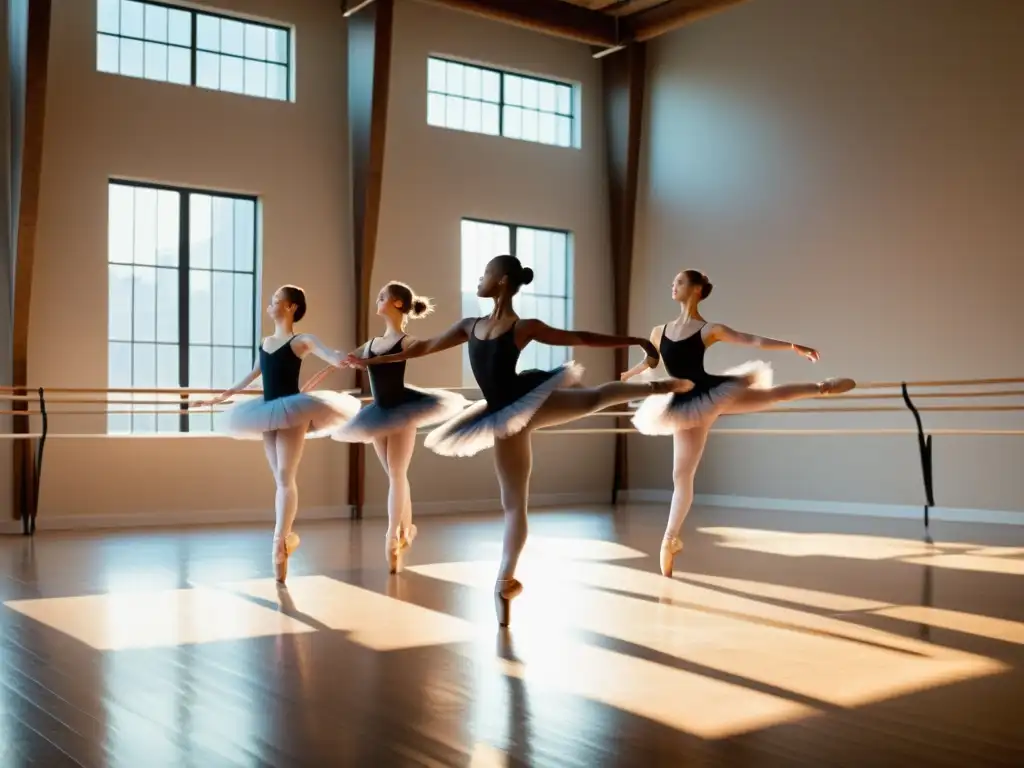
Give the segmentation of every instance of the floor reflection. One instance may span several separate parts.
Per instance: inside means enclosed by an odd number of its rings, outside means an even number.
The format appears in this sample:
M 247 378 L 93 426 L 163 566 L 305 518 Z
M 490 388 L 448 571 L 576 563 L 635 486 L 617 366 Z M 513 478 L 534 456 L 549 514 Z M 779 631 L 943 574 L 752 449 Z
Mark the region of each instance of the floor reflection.
M 102 594 L 29 597 L 36 584 L 2 605 L 7 641 L 26 648 L 41 627 L 50 630 L 35 656 L 33 675 L 43 678 L 52 659 L 67 661 L 62 676 L 79 676 L 84 684 L 68 709 L 87 710 L 89 696 L 100 701 L 89 721 L 63 715 L 79 739 L 96 739 L 92 764 L 147 765 L 155 755 L 178 755 L 186 764 L 273 765 L 282 744 L 328 743 L 339 764 L 401 764 L 495 766 L 574 763 L 558 757 L 608 744 L 624 716 L 711 744 L 798 725 L 801 729 L 848 712 L 1018 671 L 1011 656 L 949 638 L 972 638 L 1024 647 L 1024 623 L 934 602 L 930 580 L 920 603 L 907 601 L 908 590 L 843 590 L 836 578 L 785 582 L 684 569 L 697 561 L 691 553 L 673 580 L 653 572 L 651 556 L 626 544 L 578 536 L 532 538 L 518 575 L 526 589 L 513 605 L 513 630 L 496 633 L 491 596 L 498 539 L 475 548 L 472 559 L 432 558 L 391 577 L 356 570 L 293 576 L 284 590 L 270 578 L 238 578 L 239 571 L 197 563 L 186 572 L 195 583 L 178 589 L 183 574 L 163 564 L 137 579 L 138 561 L 97 581 L 109 588 Z M 1024 548 L 959 543 L 930 545 L 913 540 L 834 533 L 796 533 L 711 525 L 703 530 L 712 551 L 741 550 L 792 558 L 819 557 L 898 566 L 1016 576 Z M 17 763 L 19 731 L 0 720 L 0 764 Z M 23 711 L 30 692 L 12 698 L 8 668 L 1 715 Z M 162 545 L 153 550 L 180 553 L 183 548 Z M 363 732 L 392 735 L 361 740 Z M 907 626 L 928 630 L 916 638 Z

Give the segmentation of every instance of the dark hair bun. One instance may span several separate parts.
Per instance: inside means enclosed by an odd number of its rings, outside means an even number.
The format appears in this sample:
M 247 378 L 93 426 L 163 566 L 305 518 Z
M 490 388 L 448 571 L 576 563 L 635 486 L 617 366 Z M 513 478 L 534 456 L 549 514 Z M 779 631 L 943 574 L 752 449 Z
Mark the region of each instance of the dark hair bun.
M 714 285 L 710 282 L 705 282 L 702 289 L 702 298 L 705 299 L 711 294 Z
M 534 276 L 534 271 L 528 267 L 523 267 L 521 275 L 521 285 L 527 285 L 533 282 Z
M 433 305 L 431 300 L 425 297 L 415 296 L 412 301 L 410 315 L 415 319 L 421 318 L 433 311 Z
M 293 322 L 298 323 L 304 316 L 307 310 L 306 297 L 304 290 L 297 286 L 291 285 L 281 286 L 281 290 L 286 300 L 290 303 L 296 305 L 296 309 L 293 316 Z

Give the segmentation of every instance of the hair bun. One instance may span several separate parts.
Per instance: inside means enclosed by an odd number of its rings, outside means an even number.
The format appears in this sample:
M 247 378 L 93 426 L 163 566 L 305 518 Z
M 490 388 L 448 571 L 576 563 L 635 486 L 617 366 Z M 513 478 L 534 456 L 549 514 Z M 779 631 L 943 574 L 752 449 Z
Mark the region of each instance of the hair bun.
M 423 317 L 430 313 L 433 309 L 433 305 L 430 299 L 425 297 L 415 296 L 411 304 L 411 316 L 416 319 Z
M 710 282 L 705 282 L 703 287 L 702 294 L 702 298 L 707 298 L 711 293 L 714 285 Z
M 534 276 L 534 271 L 528 267 L 524 267 L 522 270 L 522 274 L 521 285 L 527 285 L 533 282 Z

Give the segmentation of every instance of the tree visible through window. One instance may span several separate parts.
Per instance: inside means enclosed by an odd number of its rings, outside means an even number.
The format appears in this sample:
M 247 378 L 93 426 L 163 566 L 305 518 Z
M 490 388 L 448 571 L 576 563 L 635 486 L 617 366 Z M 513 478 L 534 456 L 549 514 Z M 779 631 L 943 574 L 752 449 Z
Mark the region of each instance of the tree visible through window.
M 463 218 L 461 225 L 462 312 L 467 317 L 487 315 L 492 309 L 492 301 L 476 297 L 478 281 L 488 261 L 495 256 L 508 253 L 517 256 L 524 265 L 535 270 L 534 282 L 521 288 L 516 300 L 517 311 L 523 318 L 537 318 L 555 327 L 569 328 L 572 320 L 571 233 L 564 231 Z M 549 369 L 569 360 L 569 348 L 530 343 L 523 351 L 519 360 L 519 370 L 534 368 Z M 467 348 L 463 354 L 463 386 L 474 386 L 475 382 L 469 363 Z
M 256 349 L 258 326 L 257 306 L 256 198 L 115 181 L 109 183 L 108 238 L 109 297 L 108 388 L 227 388 L 252 368 Z M 114 407 L 108 417 L 108 433 L 211 431 L 213 417 L 208 413 L 183 415 L 176 412 L 182 401 L 178 395 L 133 394 L 136 405 Z

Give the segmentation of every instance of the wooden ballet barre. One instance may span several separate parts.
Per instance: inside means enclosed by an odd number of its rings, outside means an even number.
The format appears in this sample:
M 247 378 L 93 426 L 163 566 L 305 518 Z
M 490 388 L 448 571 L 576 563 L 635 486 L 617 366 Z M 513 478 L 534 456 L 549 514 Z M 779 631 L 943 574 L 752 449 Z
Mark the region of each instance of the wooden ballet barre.
M 727 428 L 723 429 L 713 429 L 708 433 L 713 435 L 778 436 L 904 436 L 916 434 L 916 430 L 905 428 L 883 429 L 850 428 L 826 429 L 783 429 Z M 198 439 L 202 438 L 235 439 L 228 435 L 213 433 L 190 433 L 168 432 L 167 433 L 123 434 L 88 433 L 49 433 L 46 439 Z M 1024 430 L 946 429 L 930 430 L 930 434 L 949 436 L 1024 436 Z M 603 434 L 634 434 L 642 437 L 636 430 L 621 428 L 595 428 L 591 429 L 539 429 L 535 434 L 560 435 Z M 41 438 L 43 433 L 0 433 L 0 439 L 28 439 Z M 418 436 L 429 434 L 428 430 L 417 432 Z
M 965 386 L 997 385 L 1008 384 L 1024 384 L 1024 378 L 990 378 L 986 379 L 940 380 L 897 382 L 858 382 L 857 389 L 884 389 L 901 388 L 904 384 L 909 387 L 932 387 Z

